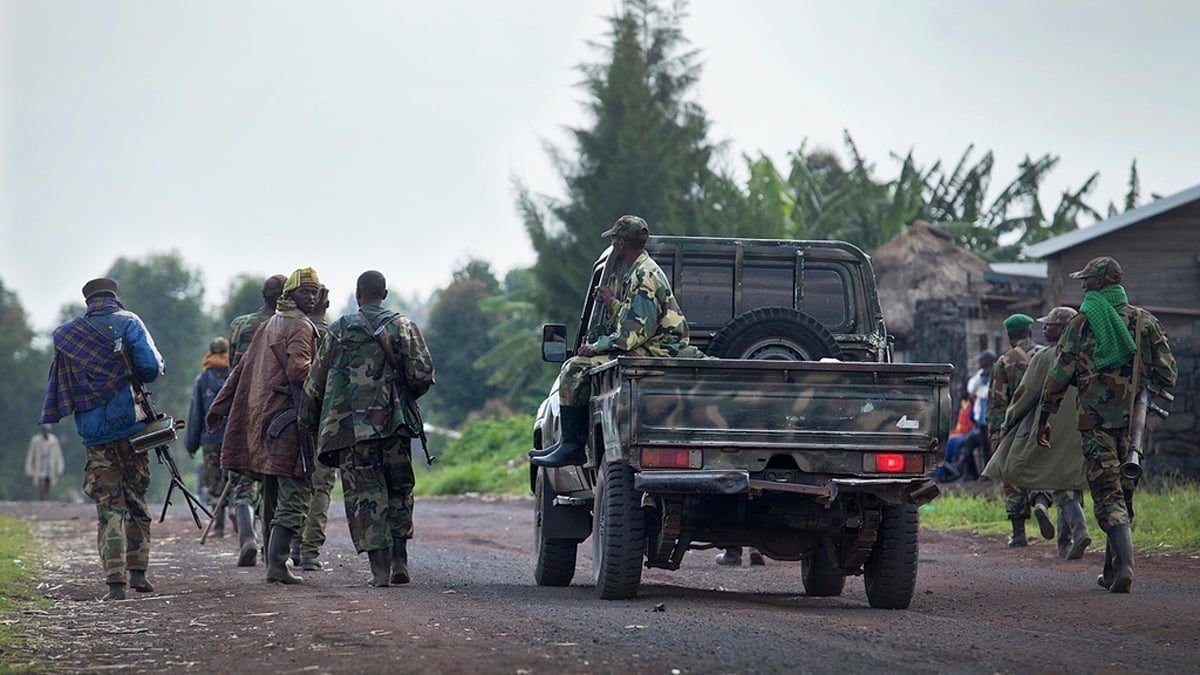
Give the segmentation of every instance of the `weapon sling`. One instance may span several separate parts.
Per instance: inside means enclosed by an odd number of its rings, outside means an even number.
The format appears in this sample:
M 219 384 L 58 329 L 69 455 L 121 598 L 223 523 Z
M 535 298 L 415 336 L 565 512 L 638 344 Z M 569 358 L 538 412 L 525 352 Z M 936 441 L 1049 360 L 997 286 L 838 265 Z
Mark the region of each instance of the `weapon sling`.
M 416 435 L 420 442 L 428 465 L 432 465 L 436 458 L 430 454 L 423 421 L 418 404 L 408 388 L 407 375 L 401 363 L 397 360 L 391 346 L 390 339 L 385 339 L 387 322 L 376 328 L 372 327 L 371 323 L 363 312 L 359 310 L 358 314 L 376 341 L 380 346 L 388 363 L 394 371 L 392 384 L 403 405 L 413 417 L 415 423 L 406 423 L 411 433 Z

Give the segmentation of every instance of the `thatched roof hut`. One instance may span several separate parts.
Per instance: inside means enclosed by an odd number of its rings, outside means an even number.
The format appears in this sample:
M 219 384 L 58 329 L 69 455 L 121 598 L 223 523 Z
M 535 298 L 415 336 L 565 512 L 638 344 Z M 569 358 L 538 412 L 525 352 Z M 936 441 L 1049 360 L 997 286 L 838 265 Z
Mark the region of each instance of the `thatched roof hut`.
M 990 266 L 983 259 L 955 245 L 947 233 L 924 221 L 917 221 L 871 254 L 876 275 L 879 298 L 888 330 L 896 336 L 899 344 L 904 345 L 912 336 L 914 311 L 918 300 L 964 299 L 972 290 L 977 293 L 985 287 L 984 274 Z

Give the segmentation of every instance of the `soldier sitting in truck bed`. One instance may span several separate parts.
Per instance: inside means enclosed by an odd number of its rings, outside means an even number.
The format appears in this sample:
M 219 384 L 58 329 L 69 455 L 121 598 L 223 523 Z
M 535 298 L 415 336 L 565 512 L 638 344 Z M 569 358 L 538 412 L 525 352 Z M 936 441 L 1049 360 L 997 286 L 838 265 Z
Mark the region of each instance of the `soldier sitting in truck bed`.
M 531 451 L 531 463 L 538 466 L 557 467 L 583 463 L 586 459 L 585 450 L 588 422 L 589 383 L 585 373 L 621 354 L 674 357 L 689 343 L 688 326 L 672 292 L 668 278 L 644 249 L 649 235 L 647 222 L 638 216 L 624 215 L 600 236 L 612 238 L 613 255 L 625 270 L 619 297 L 614 297 L 611 289 L 598 285 L 593 291 L 613 319 L 613 333 L 581 346 L 576 355 L 565 362 L 560 373 L 559 393 L 562 430 L 560 442 L 542 451 Z

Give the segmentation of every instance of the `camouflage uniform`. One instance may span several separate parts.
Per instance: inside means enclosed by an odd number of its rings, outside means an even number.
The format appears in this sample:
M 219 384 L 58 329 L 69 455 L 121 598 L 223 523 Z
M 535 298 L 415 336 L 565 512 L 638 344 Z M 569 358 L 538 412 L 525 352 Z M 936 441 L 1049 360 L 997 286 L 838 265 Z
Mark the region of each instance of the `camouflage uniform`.
M 1133 358 L 1118 367 L 1098 368 L 1094 356 L 1097 340 L 1084 313 L 1080 313 L 1065 328 L 1056 348 L 1056 361 L 1051 367 L 1044 386 L 1042 408 L 1043 414 L 1052 414 L 1058 410 L 1067 387 L 1074 384 L 1077 388 L 1078 426 L 1088 467 L 1087 476 L 1093 498 L 1095 516 L 1102 529 L 1107 532 L 1111 525 L 1130 524 L 1132 516 L 1133 481 L 1121 478 L 1119 468 L 1127 456 L 1129 436 L 1129 420 L 1133 399 Z M 1114 308 L 1141 349 L 1141 383 L 1172 387 L 1178 374 L 1163 326 L 1150 312 L 1125 303 Z M 1140 335 L 1135 333 L 1139 313 L 1144 318 Z
M 597 355 L 592 357 L 575 356 L 565 362 L 560 375 L 559 391 L 560 403 L 565 406 L 586 405 L 590 397 L 590 386 L 585 374 L 591 369 L 609 361 L 617 355 L 672 357 L 689 344 L 687 323 L 671 290 L 667 277 L 658 264 L 643 250 L 624 275 L 620 292 L 611 299 L 606 309 L 615 329 L 613 333 L 599 337 L 594 344 Z
M 990 435 L 990 444 L 993 449 L 999 448 L 1006 413 L 1013 396 L 1029 366 L 1030 358 L 1044 348 L 1036 344 L 1030 336 L 1019 340 L 1011 349 L 1000 356 L 994 364 L 988 392 L 987 424 Z M 1033 493 L 1004 482 L 1002 488 L 1005 499 L 1006 517 L 1011 520 L 1017 518 L 1024 520 L 1029 519 Z
M 151 518 L 145 500 L 150 481 L 150 473 L 148 452 L 134 452 L 128 437 L 111 442 L 87 447 L 87 461 L 84 472 L 84 493 L 95 501 L 99 520 L 98 548 L 108 583 L 125 583 L 126 570 L 144 570 L 148 568 L 151 536 L 150 531 Z
M 415 420 L 409 419 L 392 383 L 393 370 L 373 333 L 373 326 L 380 326 L 385 339 L 390 340 L 393 353 L 403 364 L 410 395 L 421 397 L 434 382 L 434 367 L 424 339 L 418 327 L 405 317 L 376 305 L 362 305 L 359 313 L 340 317 L 333 325 L 319 347 L 304 385 L 307 404 L 301 412 L 301 425 L 317 432 L 317 450 L 323 464 L 339 466 L 342 476 L 345 510 L 353 541 L 358 553 L 389 549 L 395 540 L 412 538 L 413 475 L 410 450 Z
M 303 528 L 299 534 L 300 544 L 294 548 L 301 567 L 310 571 L 320 569 L 319 555 L 326 538 L 331 491 L 336 482 L 336 468 L 328 466 L 318 461 L 314 467 L 311 478 L 313 490 Z M 317 330 L 318 337 L 322 342 L 328 331 L 328 325 L 325 319 L 325 312 L 328 308 L 328 289 L 323 286 L 315 310 L 309 316 Z

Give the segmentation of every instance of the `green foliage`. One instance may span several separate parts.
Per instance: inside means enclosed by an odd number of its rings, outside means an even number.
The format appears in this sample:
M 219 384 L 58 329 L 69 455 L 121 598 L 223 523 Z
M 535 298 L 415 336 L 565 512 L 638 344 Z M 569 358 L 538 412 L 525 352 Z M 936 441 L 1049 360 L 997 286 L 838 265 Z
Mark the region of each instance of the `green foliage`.
M 45 555 L 34 542 L 28 523 L 9 516 L 0 516 L 0 615 L 8 617 L 47 603 L 44 599 L 40 599 L 35 592 L 36 576 L 34 565 Z M 28 647 L 30 623 L 21 621 L 0 621 L 0 670 L 7 672 L 27 672 L 34 669 L 33 651 Z
M 635 213 L 647 219 L 653 233 L 731 235 L 745 222 L 746 206 L 744 196 L 734 180 L 712 168 L 721 147 L 706 140 L 710 125 L 703 109 L 686 97 L 700 75 L 696 51 L 683 51 L 687 43 L 680 30 L 684 3 L 664 9 L 651 0 L 626 0 L 609 20 L 610 28 L 602 62 L 580 65 L 588 98 L 585 104 L 594 121 L 591 127 L 570 129 L 579 155 L 570 161 L 557 149 L 550 150 L 566 185 L 565 201 L 536 197 L 518 183 L 518 207 L 539 260 L 534 270 L 538 283 L 533 301 L 541 316 L 563 322 L 574 313 L 589 278 L 592 261 L 606 243 L 599 236 L 620 214 Z
M 485 311 L 493 311 L 505 318 L 489 330 L 488 336 L 493 346 L 473 363 L 474 367 L 487 375 L 487 384 L 500 388 L 508 408 L 516 410 L 534 410 L 544 396 L 558 369 L 558 365 L 542 362 L 540 351 L 540 327 L 532 298 L 535 279 L 530 269 L 517 269 L 506 275 L 502 294 L 483 301 L 481 308 Z
M 528 490 L 528 467 L 526 455 L 531 446 L 533 418 L 530 414 L 503 418 L 480 419 L 468 423 L 444 451 L 437 453 L 438 459 L 431 468 L 418 459 L 414 460 L 418 473 L 415 491 L 417 495 L 439 495 L 473 493 L 502 494 L 525 494 Z
M 35 333 L 29 326 L 25 312 L 16 295 L 4 287 L 0 280 L 0 373 L 4 373 L 0 380 L 0 455 L 9 469 L 0 476 L 0 499 L 12 499 L 32 497 L 35 493 L 23 470 L 26 451 L 31 437 L 37 432 L 37 424 L 46 392 L 47 376 L 52 356 L 49 350 L 35 347 L 33 341 Z
M 460 425 L 471 412 L 483 409 L 488 401 L 500 393 L 499 385 L 487 384 L 488 373 L 477 369 L 474 362 L 492 347 L 488 331 L 504 319 L 496 310 L 484 310 L 480 304 L 495 295 L 499 285 L 487 264 L 474 261 L 455 273 L 455 279 L 438 297 L 423 331 L 434 362 L 437 382 L 421 405 L 431 420 L 443 426 L 454 428 Z
M 1134 545 L 1140 550 L 1187 554 L 1200 553 L 1200 489 L 1195 484 L 1168 482 L 1159 487 L 1141 489 L 1136 492 L 1134 501 L 1135 515 L 1133 530 Z M 971 530 L 979 534 L 992 535 L 1011 533 L 1011 523 L 1006 519 L 1003 500 L 998 486 L 984 494 L 947 494 L 920 508 L 921 526 L 942 530 Z M 1103 534 L 1094 518 L 1092 498 L 1085 492 L 1084 511 L 1093 540 L 1103 547 Z
M 222 329 L 217 334 L 229 337 L 229 328 L 233 319 L 239 316 L 256 312 L 263 305 L 262 290 L 264 282 L 268 275 L 261 275 L 241 274 L 230 282 L 227 291 L 227 299 L 220 306 L 217 312 L 216 323 Z

